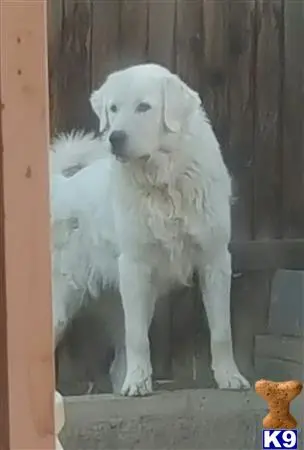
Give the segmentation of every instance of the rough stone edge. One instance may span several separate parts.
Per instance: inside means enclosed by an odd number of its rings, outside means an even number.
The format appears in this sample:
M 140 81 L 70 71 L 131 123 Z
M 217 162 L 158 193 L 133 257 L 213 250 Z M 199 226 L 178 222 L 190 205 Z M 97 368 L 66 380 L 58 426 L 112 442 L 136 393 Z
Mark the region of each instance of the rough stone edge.
M 241 412 L 247 413 L 267 410 L 267 405 L 253 390 L 247 391 L 230 391 L 211 389 L 199 389 L 195 390 L 183 390 L 168 392 L 157 392 L 148 397 L 142 398 L 126 398 L 107 394 L 90 396 L 70 397 L 65 397 L 65 408 L 67 420 L 71 425 L 76 426 L 80 423 L 82 428 L 90 424 L 109 420 L 117 418 L 124 420 L 133 419 L 137 417 L 160 415 L 158 416 L 190 414 L 217 414 L 221 416 L 229 414 L 238 414 Z M 295 411 L 296 415 L 300 413 L 304 418 L 304 392 L 292 403 L 291 411 Z

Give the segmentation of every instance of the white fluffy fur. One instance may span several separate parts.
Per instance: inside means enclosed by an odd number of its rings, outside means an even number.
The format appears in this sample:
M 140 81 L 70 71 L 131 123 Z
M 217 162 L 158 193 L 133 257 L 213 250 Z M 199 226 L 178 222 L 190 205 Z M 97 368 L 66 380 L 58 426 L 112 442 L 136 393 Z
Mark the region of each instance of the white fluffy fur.
M 248 387 L 248 383 L 240 373 L 234 361 L 231 337 L 230 312 L 230 291 L 231 263 L 228 248 L 230 237 L 230 179 L 223 161 L 218 143 L 200 102 L 199 96 L 176 76 L 160 66 L 148 64 L 132 67 L 112 74 L 100 88 L 92 94 L 91 103 L 100 120 L 100 130 L 105 136 L 103 141 L 95 140 L 90 136 L 76 135 L 58 140 L 54 145 L 52 169 L 52 207 L 54 234 L 53 281 L 55 326 L 58 334 L 88 289 L 94 297 L 99 292 L 100 284 L 116 286 L 120 290 L 125 318 L 125 338 L 127 365 L 126 377 L 120 392 L 125 395 L 144 395 L 152 391 L 150 354 L 148 334 L 156 299 L 177 284 L 191 284 L 193 272 L 198 271 L 203 298 L 211 333 L 212 366 L 215 378 L 220 388 L 233 388 Z M 116 130 L 127 132 L 128 140 L 123 150 L 123 157 L 117 160 L 110 153 L 109 135 Z M 69 178 L 62 176 L 65 169 L 80 162 L 86 167 Z M 138 112 L 138 105 L 143 102 L 152 106 L 146 112 Z

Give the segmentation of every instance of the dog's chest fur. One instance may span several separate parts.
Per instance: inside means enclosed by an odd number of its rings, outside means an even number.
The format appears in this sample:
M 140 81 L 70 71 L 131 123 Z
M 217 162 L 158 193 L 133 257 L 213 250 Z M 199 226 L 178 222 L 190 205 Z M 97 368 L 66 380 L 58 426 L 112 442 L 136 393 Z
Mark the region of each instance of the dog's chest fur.
M 198 243 L 197 239 L 199 224 L 201 220 L 201 216 L 193 203 L 189 202 L 189 199 L 184 196 L 178 190 L 170 191 L 165 188 L 163 192 L 155 193 L 151 197 L 146 203 L 147 212 L 147 226 L 151 235 L 154 239 L 157 246 L 163 254 L 164 263 L 169 265 L 173 272 L 172 275 L 176 275 L 180 278 L 187 279 L 191 272 L 194 261 L 194 256 Z
M 142 258 L 147 260 L 148 264 L 153 267 L 159 278 L 164 278 L 170 281 L 187 284 L 192 275 L 196 253 L 198 248 L 202 215 L 202 204 L 200 196 L 177 187 L 173 188 L 165 184 L 160 186 L 147 185 L 142 189 L 137 189 L 127 198 L 132 198 L 134 202 L 129 203 L 128 214 L 132 221 L 132 229 L 134 233 L 134 242 L 142 244 Z M 133 240 L 131 236 L 130 243 Z

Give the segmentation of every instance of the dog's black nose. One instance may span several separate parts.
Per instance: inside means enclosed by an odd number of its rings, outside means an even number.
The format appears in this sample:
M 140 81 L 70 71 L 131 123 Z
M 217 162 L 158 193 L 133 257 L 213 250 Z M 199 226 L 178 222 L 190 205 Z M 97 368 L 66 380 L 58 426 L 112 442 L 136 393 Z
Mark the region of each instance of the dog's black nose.
M 125 131 L 121 130 L 117 130 L 112 132 L 109 137 L 109 140 L 111 144 L 113 153 L 120 152 L 122 149 L 127 139 L 127 135 Z

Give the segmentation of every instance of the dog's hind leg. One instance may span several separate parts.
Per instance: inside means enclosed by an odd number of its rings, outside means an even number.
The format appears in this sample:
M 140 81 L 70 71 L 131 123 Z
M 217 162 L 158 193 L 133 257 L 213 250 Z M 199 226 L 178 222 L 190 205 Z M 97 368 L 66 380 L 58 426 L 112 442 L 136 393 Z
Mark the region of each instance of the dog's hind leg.
M 54 287 L 54 282 L 53 285 L 53 329 L 55 348 L 61 340 L 66 328 L 68 323 L 68 319 L 66 310 L 65 297 L 64 295 L 59 295 L 59 294 Z
M 123 346 L 115 348 L 115 356 L 112 364 L 110 370 L 110 375 L 113 391 L 116 394 L 120 393 L 122 389 L 123 383 L 125 379 L 126 375 L 126 353 L 125 348 L 126 347 Z
M 154 311 L 156 296 L 155 288 L 151 282 L 151 275 L 150 268 L 146 266 L 142 263 L 126 256 L 122 255 L 119 259 L 120 290 L 124 312 L 125 322 L 125 338 L 127 369 L 126 377 L 121 392 L 123 395 L 134 396 L 142 396 L 151 393 L 152 389 L 152 368 L 150 359 L 149 330 Z
M 203 262 L 199 267 L 200 282 L 204 304 L 210 329 L 212 366 L 214 376 L 219 388 L 229 388 L 233 389 L 244 388 L 249 388 L 249 383 L 240 373 L 234 360 L 231 330 L 230 307 L 231 264 L 231 257 L 227 249 L 225 248 L 210 256 L 206 262 L 202 257 Z
M 68 324 L 82 304 L 82 295 L 70 286 L 65 276 L 57 272 L 53 272 L 52 277 L 52 298 L 53 320 L 53 327 L 55 346 L 56 346 L 62 338 Z

